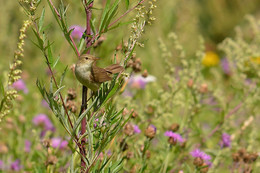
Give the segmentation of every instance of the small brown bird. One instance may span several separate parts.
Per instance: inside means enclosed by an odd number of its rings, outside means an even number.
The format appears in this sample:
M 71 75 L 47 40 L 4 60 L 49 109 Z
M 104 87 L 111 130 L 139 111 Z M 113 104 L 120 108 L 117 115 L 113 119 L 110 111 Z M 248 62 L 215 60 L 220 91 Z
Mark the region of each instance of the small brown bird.
M 101 68 L 96 66 L 96 61 L 99 59 L 94 56 L 89 54 L 85 54 L 81 55 L 75 67 L 75 73 L 76 77 L 79 81 L 82 84 L 93 91 L 97 91 L 103 82 L 111 80 L 111 74 L 119 73 L 125 70 L 124 69 L 122 66 L 121 66 L 117 64 L 113 64 L 105 68 Z

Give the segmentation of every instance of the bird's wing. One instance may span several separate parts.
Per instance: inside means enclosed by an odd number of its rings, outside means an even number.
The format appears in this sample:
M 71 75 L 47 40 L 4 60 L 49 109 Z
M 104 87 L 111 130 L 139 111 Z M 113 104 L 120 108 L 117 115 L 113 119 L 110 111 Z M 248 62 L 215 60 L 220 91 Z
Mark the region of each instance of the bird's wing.
M 102 83 L 103 82 L 111 80 L 112 78 L 108 75 L 106 70 L 102 68 L 96 66 L 96 64 L 95 62 L 92 66 L 92 70 L 94 81 Z
M 109 73 L 113 74 L 122 72 L 123 70 L 124 72 L 124 68 L 121 66 L 117 64 L 113 64 L 109 66 L 104 69 Z

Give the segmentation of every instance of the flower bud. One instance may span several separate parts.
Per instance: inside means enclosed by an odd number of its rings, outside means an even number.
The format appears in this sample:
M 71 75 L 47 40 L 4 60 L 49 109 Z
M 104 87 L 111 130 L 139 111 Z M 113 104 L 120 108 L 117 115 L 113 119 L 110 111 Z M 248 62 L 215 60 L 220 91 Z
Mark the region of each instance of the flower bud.
M 134 127 L 131 123 L 127 123 L 124 127 L 124 134 L 128 136 L 130 136 L 134 134 Z
M 153 125 L 149 125 L 145 131 L 145 136 L 151 139 L 155 137 L 154 136 L 156 135 L 156 127 Z
M 153 106 L 149 105 L 148 107 L 147 105 L 146 113 L 150 115 L 152 115 L 154 113 L 154 109 Z
M 76 93 L 75 89 L 71 88 L 69 88 L 67 92 L 68 98 L 70 100 L 74 100 L 76 97 L 77 96 Z
M 190 88 L 194 87 L 193 86 L 193 80 L 191 79 L 189 79 L 188 83 L 187 81 L 187 86 Z
M 128 160 L 129 159 L 130 159 L 134 157 L 134 153 L 130 151 L 128 151 L 126 156 Z
M 129 114 L 129 112 L 127 108 L 124 108 L 122 115 L 124 116 L 128 114 Z
M 58 161 L 57 157 L 53 155 L 50 155 L 50 157 L 49 155 L 45 164 L 48 165 L 53 165 L 57 163 Z
M 258 154 L 256 153 L 252 153 L 251 152 L 250 157 L 251 162 L 255 162 L 258 157 Z
M 240 158 L 239 154 L 237 153 L 233 153 L 232 156 L 233 162 L 239 162 Z
M 168 141 L 171 145 L 176 145 L 177 144 L 177 140 L 172 137 L 170 137 L 169 136 Z
M 250 156 L 247 152 L 245 155 L 244 153 L 243 160 L 244 163 L 249 163 L 250 161 Z
M 44 139 L 42 142 L 43 146 L 47 148 L 49 148 L 51 145 L 51 140 L 49 139 Z
M 178 131 L 179 128 L 179 124 L 175 123 L 174 123 L 170 126 L 170 130 L 174 132 Z
M 201 84 L 200 89 L 199 88 L 200 93 L 204 94 L 208 92 L 208 85 L 206 83 L 202 83 L 204 84 Z
M 76 113 L 77 109 L 77 107 L 75 101 L 69 100 L 67 100 L 66 105 L 65 105 L 67 109 L 74 113 Z
M 193 164 L 197 167 L 201 167 L 202 166 L 204 162 L 202 158 L 198 157 L 197 157 L 195 158 L 194 159 Z
M 137 112 L 133 109 L 131 109 L 132 114 L 132 118 L 136 118 L 138 116 Z
M 148 75 L 148 71 L 145 69 L 142 74 L 142 77 L 146 78 Z

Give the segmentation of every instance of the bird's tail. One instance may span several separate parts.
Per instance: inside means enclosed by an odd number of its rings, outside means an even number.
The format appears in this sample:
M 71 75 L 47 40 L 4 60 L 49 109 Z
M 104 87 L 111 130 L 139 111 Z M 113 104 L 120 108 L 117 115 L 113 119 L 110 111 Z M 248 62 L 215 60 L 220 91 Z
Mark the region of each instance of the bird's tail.
M 109 66 L 104 69 L 109 73 L 113 74 L 123 72 L 124 71 L 124 67 L 121 66 L 117 64 L 113 64 Z

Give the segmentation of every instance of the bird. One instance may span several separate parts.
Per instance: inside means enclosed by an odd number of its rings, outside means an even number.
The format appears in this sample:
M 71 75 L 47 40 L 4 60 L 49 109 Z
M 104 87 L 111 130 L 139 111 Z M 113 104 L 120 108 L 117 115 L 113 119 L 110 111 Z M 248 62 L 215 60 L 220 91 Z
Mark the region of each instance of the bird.
M 112 80 L 111 74 L 112 75 L 113 74 L 120 73 L 124 71 L 124 67 L 123 67 L 118 64 L 113 64 L 105 68 L 101 68 L 96 65 L 97 60 L 99 60 L 99 58 L 97 58 L 93 55 L 89 54 L 82 54 L 76 64 L 75 69 L 75 75 L 77 79 L 80 83 L 93 91 L 97 91 L 102 83 L 108 81 Z

